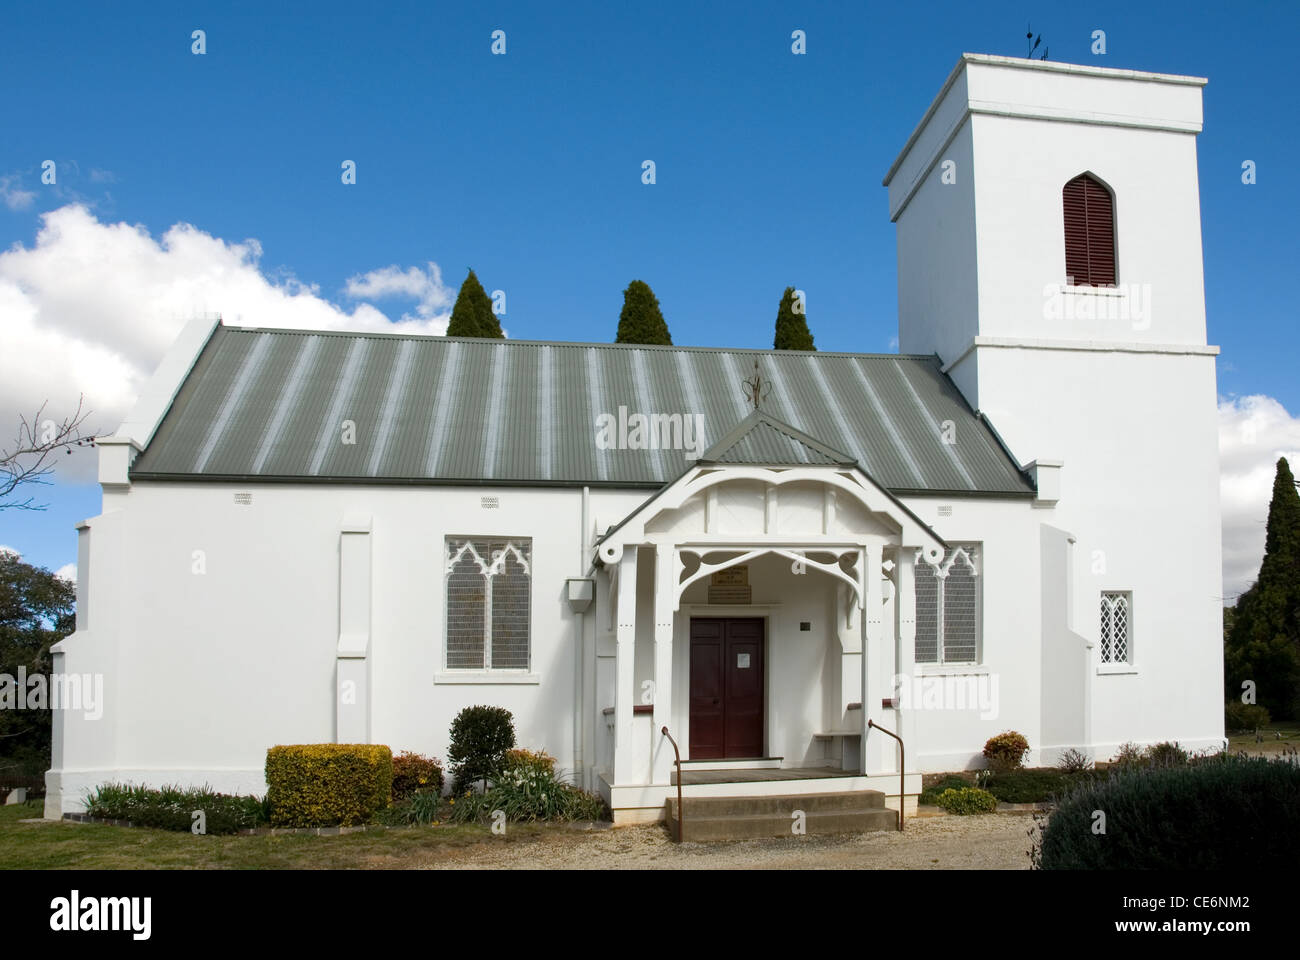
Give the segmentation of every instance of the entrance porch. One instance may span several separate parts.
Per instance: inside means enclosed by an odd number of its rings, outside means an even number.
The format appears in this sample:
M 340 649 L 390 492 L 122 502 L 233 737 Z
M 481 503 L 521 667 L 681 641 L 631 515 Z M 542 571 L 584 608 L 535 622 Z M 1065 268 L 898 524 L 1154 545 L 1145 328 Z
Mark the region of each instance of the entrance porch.
M 905 772 L 901 800 L 897 744 L 867 721 L 909 738 L 912 719 L 897 706 L 896 675 L 913 673 L 915 622 L 912 565 L 941 558 L 944 544 L 920 521 L 855 465 L 784 424 L 779 435 L 802 448 L 787 463 L 754 465 L 714 462 L 710 455 L 630 516 L 598 544 L 609 642 L 598 654 L 597 788 L 610 804 L 616 824 L 664 819 L 666 799 L 677 797 L 674 740 L 682 759 L 682 795 L 690 799 L 878 793 L 896 811 L 900 802 L 913 806 L 920 791 L 920 773 Z M 757 413 L 747 423 L 773 429 L 774 421 Z

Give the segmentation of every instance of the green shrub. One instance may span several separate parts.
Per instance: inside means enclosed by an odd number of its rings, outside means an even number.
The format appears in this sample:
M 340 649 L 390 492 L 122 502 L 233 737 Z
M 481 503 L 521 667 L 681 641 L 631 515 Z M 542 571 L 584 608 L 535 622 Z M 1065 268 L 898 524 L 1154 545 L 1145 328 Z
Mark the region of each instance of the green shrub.
M 924 788 L 917 801 L 922 804 L 937 805 L 937 798 L 946 790 L 952 789 L 957 790 L 970 788 L 971 782 L 957 775 L 949 774 L 938 783 Z
M 369 823 L 390 801 L 393 776 L 393 759 L 388 746 L 363 744 L 278 745 L 268 750 L 266 766 L 271 825 L 289 827 L 313 827 Z
M 1029 752 L 1029 745 L 1024 736 L 1014 731 L 1007 731 L 989 739 L 984 746 L 983 755 L 989 762 L 990 767 L 996 771 L 1017 769 L 1022 765 L 1025 754 Z
M 1254 704 L 1246 704 L 1236 700 L 1230 700 L 1225 705 L 1225 730 L 1230 731 L 1256 731 L 1268 725 L 1271 721 L 1271 716 L 1267 708 Z
M 543 751 L 530 751 L 526 749 L 513 749 L 507 751 L 504 757 L 503 764 L 503 770 L 519 770 L 534 771 L 547 775 L 554 776 L 556 759 Z
M 1022 769 L 995 773 L 982 785 L 999 800 L 1008 803 L 1037 803 L 1053 801 L 1065 795 L 1079 783 L 1088 780 L 1093 775 L 1087 771 L 1068 773 L 1054 769 Z
M 486 821 L 498 810 L 502 810 L 508 820 L 517 821 L 557 820 L 562 821 L 606 819 L 605 805 L 600 797 L 563 782 L 551 771 L 540 769 L 536 765 L 517 764 L 500 772 L 487 790 L 480 794 L 469 791 L 453 799 L 451 819 L 459 822 Z
M 515 745 L 515 734 L 512 715 L 508 710 L 500 707 L 478 705 L 462 709 L 451 725 L 448 758 L 453 776 L 453 792 L 460 795 L 474 781 L 486 781 L 501 770 L 506 752 Z
M 1144 751 L 1144 755 L 1149 764 L 1156 766 L 1179 766 L 1188 764 L 1189 754 L 1175 743 L 1171 742 L 1162 742 L 1150 746 Z
M 964 815 L 990 813 L 996 810 L 998 800 L 992 793 L 978 788 L 967 787 L 959 789 L 948 789 L 939 795 L 937 804 L 951 814 Z
M 393 771 L 392 798 L 394 803 L 398 803 L 421 791 L 430 791 L 440 795 L 443 789 L 444 777 L 441 764 L 434 758 L 407 751 L 404 751 L 393 757 Z
M 229 834 L 259 826 L 265 822 L 262 799 L 255 796 L 237 796 L 215 793 L 207 786 L 192 788 L 169 786 L 155 789 L 129 784 L 105 783 L 85 797 L 86 813 L 90 816 L 105 819 L 125 820 L 137 825 L 192 833 L 195 824 L 194 811 L 202 811 L 204 832 L 208 834 Z
M 1290 763 L 1223 754 L 1192 766 L 1121 766 L 1074 791 L 1060 803 L 1048 819 L 1036 852 L 1043 869 L 1222 870 L 1254 875 L 1271 870 L 1292 870 L 1300 855 L 1300 768 Z M 1097 813 L 1104 815 L 1104 832 L 1095 832 L 1094 826 L 1102 823 Z

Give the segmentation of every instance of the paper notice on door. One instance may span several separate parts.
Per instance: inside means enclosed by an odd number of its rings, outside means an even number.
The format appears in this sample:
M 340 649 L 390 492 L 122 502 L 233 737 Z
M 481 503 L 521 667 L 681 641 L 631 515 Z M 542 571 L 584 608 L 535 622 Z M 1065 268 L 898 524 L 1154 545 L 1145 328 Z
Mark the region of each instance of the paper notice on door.
M 737 658 L 737 668 L 750 668 L 750 654 L 746 653 L 738 653 Z

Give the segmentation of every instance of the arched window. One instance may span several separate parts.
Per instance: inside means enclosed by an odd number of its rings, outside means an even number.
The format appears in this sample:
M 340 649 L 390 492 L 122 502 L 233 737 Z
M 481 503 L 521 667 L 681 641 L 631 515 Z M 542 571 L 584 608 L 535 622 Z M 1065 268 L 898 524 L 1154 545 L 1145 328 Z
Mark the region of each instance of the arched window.
M 1117 277 L 1113 198 L 1108 188 L 1090 174 L 1081 174 L 1065 184 L 1062 193 L 1063 201 L 1066 272 L 1073 285 L 1090 286 L 1115 286 Z

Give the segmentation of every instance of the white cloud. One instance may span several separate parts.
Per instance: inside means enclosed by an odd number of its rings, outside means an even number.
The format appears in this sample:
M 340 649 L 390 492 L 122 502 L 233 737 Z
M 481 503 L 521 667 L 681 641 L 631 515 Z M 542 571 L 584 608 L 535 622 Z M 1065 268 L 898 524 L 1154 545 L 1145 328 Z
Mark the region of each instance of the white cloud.
M 0 544 L 0 555 L 8 555 L 20 558 L 21 554 L 17 549 L 8 546 Z
M 58 568 L 55 572 L 56 577 L 70 583 L 76 584 L 77 574 L 77 567 L 75 563 L 68 563 Z
M 1276 400 L 1268 396 L 1254 395 L 1245 397 L 1221 398 L 1219 404 L 1220 479 L 1223 533 L 1223 584 L 1226 599 L 1233 600 L 1255 580 L 1263 556 L 1266 520 L 1278 458 L 1285 456 L 1295 470 L 1300 464 L 1300 417 L 1293 416 Z
M 425 269 L 388 267 L 357 276 L 348 282 L 349 310 L 322 297 L 317 286 L 288 275 L 268 276 L 258 264 L 263 250 L 255 239 L 232 243 L 181 222 L 154 238 L 143 226 L 101 222 L 83 205 L 68 205 L 42 215 L 42 224 L 31 247 L 19 244 L 0 254 L 0 411 L 8 420 L 22 410 L 29 416 L 48 398 L 47 416 L 58 419 L 71 413 L 81 393 L 93 412 L 86 426 L 101 434 L 112 432 L 128 412 L 138 392 L 188 319 L 199 314 L 220 313 L 227 324 L 295 328 L 443 334 L 446 330 L 452 293 L 443 287 L 436 263 Z M 95 479 L 94 456 L 86 449 L 60 461 L 60 478 L 86 482 Z M 403 296 L 417 299 L 416 313 L 394 321 L 364 299 L 369 296 Z M 13 424 L 0 422 L 0 433 L 11 434 Z
M 24 190 L 17 186 L 17 177 L 9 176 L 0 176 L 0 199 L 9 209 L 14 211 L 26 209 L 31 206 L 35 199 L 36 194 L 32 191 Z
M 381 299 L 397 296 L 417 299 L 416 317 L 403 313 L 402 320 L 408 322 L 427 319 L 449 313 L 457 292 L 443 284 L 441 271 L 437 263 L 429 262 L 427 271 L 413 266 L 404 271 L 394 265 L 349 278 L 346 289 L 347 296 L 354 299 Z M 445 323 L 441 332 L 445 332 Z

